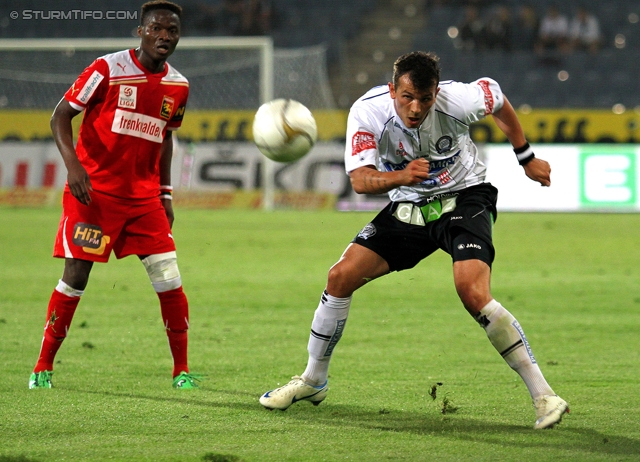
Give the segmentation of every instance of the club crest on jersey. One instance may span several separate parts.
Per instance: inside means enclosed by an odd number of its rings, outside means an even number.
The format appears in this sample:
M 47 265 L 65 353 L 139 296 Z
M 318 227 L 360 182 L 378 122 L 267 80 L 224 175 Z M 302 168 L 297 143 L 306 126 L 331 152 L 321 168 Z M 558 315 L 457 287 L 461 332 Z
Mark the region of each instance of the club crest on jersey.
M 396 155 L 402 157 L 406 157 L 408 154 L 403 145 L 401 141 L 400 140 L 398 148 L 396 151 Z
M 175 102 L 174 98 L 168 96 L 164 96 L 162 104 L 160 113 L 160 117 L 167 120 L 170 119 L 172 113 L 174 108 Z
M 118 102 L 118 107 L 129 109 L 136 109 L 137 93 L 137 87 L 126 85 L 120 85 L 120 88 Z
M 452 147 L 453 143 L 452 137 L 448 136 L 449 135 L 444 135 L 438 139 L 435 145 L 436 149 L 436 151 L 440 154 L 450 151 Z

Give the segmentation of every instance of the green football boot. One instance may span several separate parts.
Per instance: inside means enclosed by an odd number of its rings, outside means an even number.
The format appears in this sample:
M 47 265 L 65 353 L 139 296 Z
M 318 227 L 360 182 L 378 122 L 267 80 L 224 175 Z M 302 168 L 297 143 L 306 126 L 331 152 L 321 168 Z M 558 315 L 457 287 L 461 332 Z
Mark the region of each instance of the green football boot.
M 53 385 L 51 379 L 54 371 L 40 371 L 42 372 L 32 373 L 29 380 L 29 389 L 42 388 L 53 388 Z
M 190 389 L 199 388 L 197 382 L 201 381 L 202 376 L 195 374 L 188 373 L 183 371 L 173 379 L 173 388 L 180 389 Z

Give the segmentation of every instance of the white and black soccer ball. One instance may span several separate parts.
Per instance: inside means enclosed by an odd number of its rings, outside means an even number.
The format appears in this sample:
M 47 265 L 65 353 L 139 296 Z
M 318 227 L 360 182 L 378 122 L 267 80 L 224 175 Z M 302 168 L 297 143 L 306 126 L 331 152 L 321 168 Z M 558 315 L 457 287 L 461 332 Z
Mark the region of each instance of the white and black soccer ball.
M 254 117 L 253 126 L 253 139 L 259 150 L 268 158 L 278 162 L 292 162 L 298 160 L 310 151 L 317 139 L 317 127 L 316 122 L 310 110 L 300 102 L 290 99 L 276 99 L 261 105 Z

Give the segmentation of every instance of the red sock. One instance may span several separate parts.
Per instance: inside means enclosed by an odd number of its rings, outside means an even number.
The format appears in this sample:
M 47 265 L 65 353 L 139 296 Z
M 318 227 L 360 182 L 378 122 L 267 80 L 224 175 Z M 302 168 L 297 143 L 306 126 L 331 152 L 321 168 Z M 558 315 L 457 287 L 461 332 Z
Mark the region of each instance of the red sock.
M 174 362 L 173 377 L 175 377 L 182 372 L 189 372 L 187 357 L 188 349 L 188 336 L 187 332 L 189 325 L 188 301 L 183 291 L 182 287 L 172 290 L 158 293 L 163 321 L 165 326 L 170 348 Z
M 57 352 L 66 336 L 75 312 L 77 306 L 81 297 L 71 297 L 54 290 L 52 294 L 49 302 L 43 340 L 39 357 L 33 372 L 40 372 L 45 370 L 52 371 L 55 357 Z

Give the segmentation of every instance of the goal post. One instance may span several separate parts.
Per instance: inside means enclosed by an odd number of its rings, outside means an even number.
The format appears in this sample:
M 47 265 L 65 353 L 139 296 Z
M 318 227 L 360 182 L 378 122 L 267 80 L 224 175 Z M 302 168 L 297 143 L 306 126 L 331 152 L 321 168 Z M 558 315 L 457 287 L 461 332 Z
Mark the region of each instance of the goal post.
M 271 37 L 184 37 L 180 39 L 176 52 L 168 61 L 190 80 L 192 89 L 189 104 L 189 108 L 224 109 L 257 109 L 259 105 L 274 99 L 274 45 Z M 0 58 L 3 62 L 3 67 L 0 71 L 0 88 L 4 87 L 6 93 L 0 96 L 0 109 L 52 109 L 81 71 L 101 54 L 139 46 L 139 38 L 81 39 L 0 39 Z M 262 161 L 263 195 L 263 208 L 270 211 L 274 208 L 275 185 L 274 180 L 274 163 L 265 157 Z M 212 92 L 207 86 L 215 87 L 220 81 L 230 87 L 225 94 Z M 239 101 L 233 101 L 233 95 L 240 95 L 242 91 L 251 95 Z

